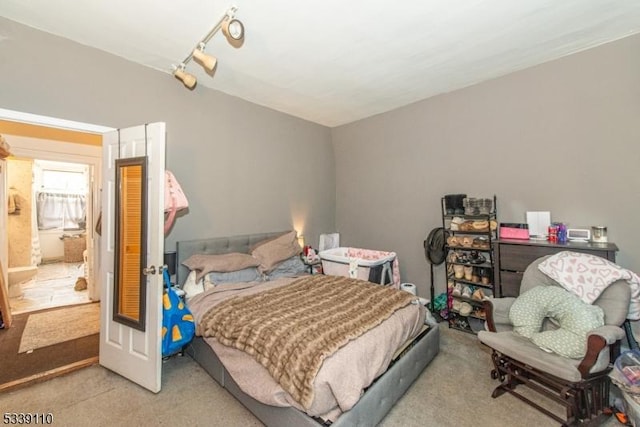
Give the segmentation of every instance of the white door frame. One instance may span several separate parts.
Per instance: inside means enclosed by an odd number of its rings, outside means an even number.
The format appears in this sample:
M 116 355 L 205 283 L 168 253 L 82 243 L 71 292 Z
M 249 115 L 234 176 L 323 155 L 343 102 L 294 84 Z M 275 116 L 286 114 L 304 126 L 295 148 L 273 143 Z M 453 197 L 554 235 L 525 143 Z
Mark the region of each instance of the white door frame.
M 55 128 L 89 133 L 100 134 L 115 130 L 115 128 L 57 118 L 0 108 L 0 120 L 5 120 Z M 0 248 L 0 257 L 3 267 L 4 284 L 8 287 L 8 279 L 7 275 L 8 263 L 8 242 L 5 238 L 1 243 L 3 247 Z M 75 144 L 74 149 L 81 149 L 82 144 Z M 98 269 L 94 269 L 94 276 L 96 275 Z M 100 185 L 100 180 L 97 180 L 98 186 Z M 94 198 L 100 200 L 99 196 Z M 97 294 L 99 297 L 99 289 Z M 1 186 L 5 183 L 0 183 Z
M 115 128 L 92 124 L 45 116 L 33 114 L 0 108 L 0 120 L 5 120 L 54 128 L 70 130 L 89 133 L 100 134 L 115 130 Z

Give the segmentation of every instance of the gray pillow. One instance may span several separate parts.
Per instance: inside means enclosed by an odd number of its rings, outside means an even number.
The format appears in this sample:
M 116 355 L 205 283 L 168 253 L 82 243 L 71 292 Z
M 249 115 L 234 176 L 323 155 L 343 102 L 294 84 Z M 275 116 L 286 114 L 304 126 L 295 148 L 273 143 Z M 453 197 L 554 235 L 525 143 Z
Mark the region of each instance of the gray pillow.
M 207 275 L 207 278 L 210 283 L 217 285 L 227 283 L 249 282 L 262 280 L 262 276 L 256 267 L 252 267 L 230 272 L 212 272 Z
M 267 280 L 274 280 L 281 277 L 293 277 L 298 276 L 307 272 L 307 268 L 297 254 L 287 259 L 276 265 L 272 271 L 268 273 Z
M 200 281 L 208 272 L 234 272 L 242 269 L 260 266 L 260 261 L 248 254 L 234 252 L 223 254 L 195 254 L 181 263 L 191 270 L 196 270 L 196 281 Z

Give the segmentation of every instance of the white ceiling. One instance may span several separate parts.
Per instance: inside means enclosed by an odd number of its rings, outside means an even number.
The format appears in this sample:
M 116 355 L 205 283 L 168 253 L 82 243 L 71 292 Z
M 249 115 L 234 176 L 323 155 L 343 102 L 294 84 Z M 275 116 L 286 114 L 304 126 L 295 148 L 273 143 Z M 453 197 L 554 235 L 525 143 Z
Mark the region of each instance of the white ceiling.
M 197 91 L 206 86 L 299 117 L 328 126 L 337 126 L 531 66 L 640 32 L 640 0 L 408 0 L 401 2 L 374 0 L 334 0 L 312 1 L 280 0 L 220 2 L 195 0 L 0 0 L 0 16 L 94 47 L 165 72 L 171 78 L 172 65 L 181 62 L 233 3 L 239 8 L 236 17 L 244 23 L 246 34 L 244 45 L 238 49 L 230 46 L 221 34 L 216 34 L 205 51 L 218 57 L 218 67 L 213 77 L 207 74 L 192 61 L 186 68 L 198 77 Z

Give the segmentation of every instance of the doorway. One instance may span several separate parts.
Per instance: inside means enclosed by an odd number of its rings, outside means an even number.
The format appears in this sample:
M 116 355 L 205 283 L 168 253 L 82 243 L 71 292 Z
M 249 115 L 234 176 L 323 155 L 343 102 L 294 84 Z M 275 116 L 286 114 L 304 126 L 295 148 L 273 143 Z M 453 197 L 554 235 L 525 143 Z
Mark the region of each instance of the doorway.
M 38 275 L 52 280 L 49 287 L 56 287 L 55 282 L 61 275 L 72 284 L 65 283 L 65 293 L 77 293 L 74 288 L 79 275 L 87 278 L 87 289 L 81 292 L 83 304 L 42 309 L 15 307 L 16 316 L 7 315 L 14 325 L 0 332 L 0 344 L 6 369 L 1 370 L 3 374 L 12 374 L 6 378 L 0 378 L 0 391 L 97 363 L 97 352 L 99 340 L 99 304 L 87 304 L 100 300 L 100 289 L 94 278 L 99 270 L 99 255 L 95 253 L 99 246 L 93 225 L 95 221 L 94 213 L 100 210 L 99 184 L 101 180 L 102 133 L 112 129 L 97 126 L 0 109 L 0 131 L 10 144 L 13 157 L 34 163 L 42 162 L 41 166 L 55 174 L 61 171 L 85 175 L 87 191 L 85 195 L 86 217 L 83 224 L 64 224 L 51 227 L 59 252 L 50 257 L 46 254 L 38 266 Z M 33 318 L 39 318 L 40 326 L 46 328 L 48 324 L 56 325 L 55 330 L 35 335 L 40 337 L 64 330 L 58 341 L 50 339 L 47 345 L 28 347 L 24 338 Z M 3 267 L 1 285 L 7 288 L 8 278 L 7 270 L 9 249 L 7 233 L 0 235 L 0 257 Z M 5 201 L 10 187 L 6 185 L 6 166 L 0 169 L 0 194 Z M 98 325 L 95 333 L 87 332 L 88 316 L 95 317 Z M 0 212 L 0 225 L 7 231 L 7 212 Z M 29 248 L 29 257 L 36 255 L 33 244 Z M 35 181 L 35 172 L 28 178 L 29 182 Z M 59 302 L 54 295 L 51 299 L 55 306 Z M 65 320 L 46 321 L 53 318 L 60 318 Z M 74 332 L 78 337 L 70 340 Z M 85 237 L 76 237 L 84 232 Z M 74 327 L 80 324 L 84 329 Z M 39 243 L 44 244 L 44 237 Z M 64 270 L 59 268 L 64 263 Z
M 12 155 L 20 157 L 89 164 L 92 169 L 92 193 L 95 197 L 88 202 L 91 208 L 87 210 L 87 224 L 94 224 L 93 212 L 100 212 L 100 201 L 99 186 L 101 182 L 102 140 L 104 133 L 116 130 L 113 128 L 0 108 L 0 134 L 11 135 L 10 142 Z M 100 283 L 96 280 L 99 270 L 100 259 L 99 252 L 98 235 L 90 225 L 87 229 L 88 272 L 88 293 L 91 300 L 97 302 L 100 298 Z M 0 233 L 0 272 L 2 276 L 0 282 L 0 308 L 3 312 L 4 324 L 10 327 L 12 319 L 9 307 L 7 264 L 8 266 L 8 238 L 6 233 Z M 6 160 L 0 160 L 0 200 L 8 201 L 5 167 Z M 0 229 L 7 230 L 7 216 L 5 212 L 0 211 Z
M 82 242 L 73 236 L 78 234 L 77 230 L 63 230 L 67 228 L 85 228 L 85 248 L 87 252 L 86 273 L 88 299 L 97 302 L 100 298 L 99 284 L 94 277 L 99 269 L 99 236 L 92 225 L 97 217 L 96 213 L 100 211 L 100 190 L 102 150 L 100 145 L 86 145 L 81 143 L 58 140 L 49 140 L 42 137 L 19 136 L 8 132 L 3 134 L 11 145 L 12 156 L 6 160 L 5 174 L 2 178 L 8 198 L 11 192 L 8 184 L 9 174 L 14 176 L 14 184 L 17 180 L 17 198 L 27 207 L 26 212 L 14 217 L 5 212 L 3 219 L 7 229 L 11 231 L 15 228 L 9 224 L 9 220 L 21 219 L 22 223 L 22 233 L 35 237 L 43 234 L 45 241 L 63 237 L 63 241 L 56 242 L 58 248 L 64 249 L 64 245 L 76 247 Z M 32 219 L 33 213 L 37 215 L 36 202 L 27 203 L 32 196 L 32 187 L 37 175 L 44 173 L 37 171 L 38 167 L 45 168 L 49 176 L 69 173 L 83 176 L 78 179 L 87 181 L 85 201 L 86 216 L 81 224 L 70 222 L 56 225 L 52 228 L 61 228 L 61 234 L 57 231 L 32 230 L 33 224 L 37 224 L 37 218 Z M 14 267 L 33 266 L 37 264 L 32 253 L 33 244 L 24 243 L 22 253 L 12 253 L 12 264 L 9 263 L 11 245 L 8 240 L 12 237 L 4 235 L 8 238 L 4 245 L 3 266 Z M 82 251 L 75 256 L 76 262 L 84 262 Z M 14 162 L 20 166 L 16 171 L 7 173 Z M 4 272 L 6 276 L 5 283 L 9 285 L 8 268 Z M 10 296 L 16 296 L 19 291 L 13 288 L 13 292 L 8 292 Z M 30 272 L 21 272 L 23 281 Z M 52 227 L 49 221 L 45 228 Z M 74 215 L 62 214 L 70 218 Z M 35 209 L 29 209 L 32 204 Z
M 87 164 L 14 157 L 7 159 L 6 178 L 9 188 L 8 233 L 9 237 L 8 282 L 11 311 L 13 315 L 38 310 L 90 302 L 87 286 L 88 259 L 86 251 L 87 245 L 87 201 L 93 199 L 91 192 L 91 167 Z

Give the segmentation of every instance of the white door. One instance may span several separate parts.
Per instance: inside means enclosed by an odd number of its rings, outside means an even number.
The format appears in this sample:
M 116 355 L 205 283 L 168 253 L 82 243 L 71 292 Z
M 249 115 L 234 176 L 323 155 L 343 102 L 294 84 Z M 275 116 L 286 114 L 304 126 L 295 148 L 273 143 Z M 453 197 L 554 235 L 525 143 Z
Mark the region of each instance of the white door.
M 103 138 L 102 222 L 100 279 L 102 283 L 101 296 L 100 364 L 109 369 L 154 392 L 159 392 L 161 387 L 161 367 L 162 271 L 164 246 L 163 223 L 165 144 L 165 123 L 154 123 L 106 133 Z M 147 216 L 146 267 L 151 271 L 154 266 L 155 274 L 146 274 L 146 293 L 145 297 L 146 313 L 144 320 L 145 331 L 139 330 L 113 320 L 114 290 L 114 267 L 116 242 L 115 238 L 116 214 L 115 210 L 116 178 L 115 160 L 143 156 L 147 158 Z

